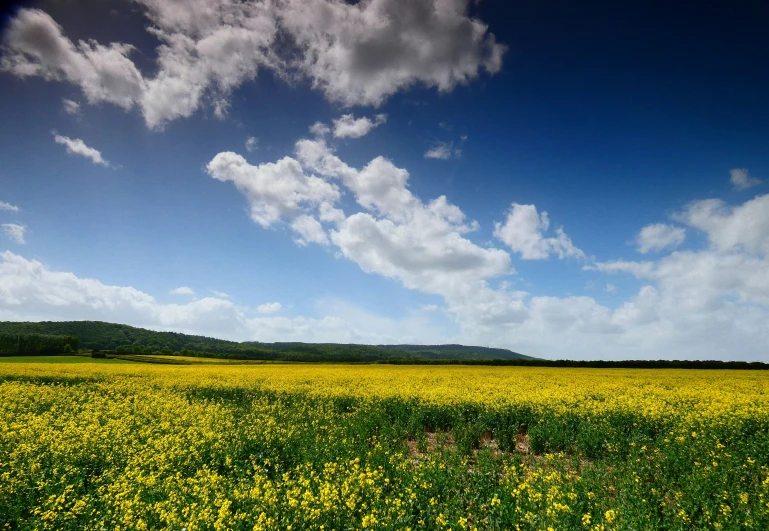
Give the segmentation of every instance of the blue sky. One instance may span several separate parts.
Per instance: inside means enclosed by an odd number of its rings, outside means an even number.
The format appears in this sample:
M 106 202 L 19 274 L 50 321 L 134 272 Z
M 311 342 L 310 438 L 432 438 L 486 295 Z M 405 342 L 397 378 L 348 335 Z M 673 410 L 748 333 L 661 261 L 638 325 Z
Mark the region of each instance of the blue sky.
M 537 3 L 378 0 L 349 5 L 329 0 L 261 2 L 137 0 L 93 3 L 40 2 L 5 13 L 0 58 L 0 226 L 0 320 L 94 319 L 243 340 L 483 344 L 550 358 L 750 359 L 766 361 L 769 334 L 769 152 L 766 148 L 769 119 L 767 9 L 748 1 L 717 9 L 697 4 L 647 3 L 643 8 L 566 2 Z

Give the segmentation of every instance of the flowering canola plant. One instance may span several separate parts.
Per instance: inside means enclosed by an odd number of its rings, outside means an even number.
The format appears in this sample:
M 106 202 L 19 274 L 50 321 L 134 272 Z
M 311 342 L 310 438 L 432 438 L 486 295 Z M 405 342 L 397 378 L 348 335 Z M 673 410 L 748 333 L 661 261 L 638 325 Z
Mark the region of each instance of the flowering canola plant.
M 769 529 L 769 374 L 759 371 L 622 370 L 455 366 L 323 365 L 296 364 L 172 366 L 144 364 L 4 364 L 0 361 L 0 529 L 346 530 L 351 529 L 605 530 L 624 529 Z

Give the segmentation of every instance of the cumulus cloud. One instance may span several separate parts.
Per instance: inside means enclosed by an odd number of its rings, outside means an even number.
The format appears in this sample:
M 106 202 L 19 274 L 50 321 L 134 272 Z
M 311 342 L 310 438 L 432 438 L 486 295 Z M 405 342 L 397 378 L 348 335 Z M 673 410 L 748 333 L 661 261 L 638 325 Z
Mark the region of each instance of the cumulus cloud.
M 100 320 L 122 323 L 157 330 L 166 330 L 241 341 L 287 341 L 362 343 L 374 344 L 427 341 L 435 344 L 442 336 L 421 318 L 392 319 L 373 315 L 360 308 L 336 301 L 324 301 L 317 306 L 323 313 L 318 317 L 299 316 L 290 318 L 273 315 L 249 317 L 250 309 L 219 298 L 208 297 L 183 304 L 160 304 L 150 295 L 131 287 L 107 285 L 95 279 L 82 278 L 70 272 L 57 271 L 40 262 L 7 251 L 0 253 L 0 320 Z M 273 311 L 281 309 L 279 303 L 267 303 L 263 308 Z
M 308 128 L 310 132 L 317 137 L 323 137 L 331 132 L 331 129 L 325 124 L 321 122 L 316 122 Z
M 4 211 L 19 212 L 20 208 L 7 202 L 4 202 L 0 201 L 0 211 Z
M 232 90 L 256 78 L 260 69 L 268 68 L 286 80 L 307 79 L 330 100 L 347 105 L 379 105 L 390 96 L 417 84 L 447 92 L 476 78 L 482 69 L 493 75 L 500 70 L 506 46 L 498 44 L 484 23 L 467 15 L 469 0 L 417 0 L 405 3 L 398 0 L 376 0 L 351 4 L 336 0 L 283 0 L 276 2 L 220 0 L 193 0 L 184 4 L 159 0 L 138 0 L 148 20 L 147 31 L 161 42 L 156 51 L 156 67 L 152 76 L 144 76 L 131 59 L 135 47 L 125 43 L 101 44 L 91 40 L 74 43 L 48 14 L 38 9 L 21 9 L 8 26 L 3 44 L 4 52 L 0 68 L 20 77 L 36 76 L 79 86 L 89 104 L 112 103 L 127 110 L 138 106 L 148 127 L 160 129 L 169 121 L 190 116 L 204 104 L 209 104 L 218 118 L 226 115 Z
M 2 225 L 2 229 L 7 238 L 18 244 L 26 244 L 25 235 L 26 227 L 23 225 L 11 223 L 7 223 Z
M 60 271 L 8 251 L 0 253 L 0 320 L 22 321 L 61 320 L 99 320 L 122 323 L 152 329 L 194 334 L 240 341 L 288 341 L 390 344 L 399 342 L 435 344 L 447 336 L 423 317 L 413 316 L 397 319 L 374 315 L 362 308 L 337 300 L 324 300 L 317 303 L 318 317 L 290 317 L 263 314 L 251 318 L 252 310 L 219 298 L 208 297 L 182 304 L 160 304 L 150 295 L 131 287 L 107 285 L 95 279 L 83 278 L 69 272 Z M 280 309 L 279 303 L 266 303 L 265 308 L 271 310 Z
M 279 302 L 273 302 L 271 303 L 267 303 L 261 304 L 257 306 L 257 312 L 264 314 L 270 314 L 275 313 L 281 310 L 282 306 Z
M 730 180 L 734 189 L 739 191 L 762 184 L 761 180 L 750 176 L 748 170 L 743 168 L 744 169 L 734 169 L 730 170 Z
M 464 213 L 443 195 L 425 203 L 408 189 L 409 172 L 381 156 L 373 159 L 361 169 L 353 167 L 338 158 L 322 138 L 300 140 L 296 143 L 294 163 L 265 174 L 264 188 L 271 188 L 288 177 L 284 174 L 300 175 L 313 174 L 328 180 L 338 180 L 354 197 L 361 210 L 348 215 L 335 205 L 342 193 L 308 204 L 302 209 L 284 209 L 280 198 L 263 196 L 261 208 L 278 210 L 277 219 L 292 220 L 290 225 L 300 245 L 315 243 L 334 246 L 342 256 L 356 263 L 363 271 L 392 278 L 408 288 L 444 297 L 450 312 L 456 315 L 473 315 L 479 305 L 496 317 L 519 313 L 521 304 L 519 300 L 508 301 L 505 293 L 497 293 L 488 286 L 487 279 L 513 273 L 509 256 L 504 250 L 480 247 L 465 236 L 479 228 L 476 222 L 466 220 Z M 241 191 L 249 198 L 249 190 L 241 186 Z
M 678 247 L 685 239 L 686 229 L 665 224 L 651 224 L 642 228 L 636 239 L 637 248 L 640 253 L 645 254 L 652 251 L 660 251 L 666 249 Z
M 287 0 L 281 14 L 282 26 L 306 52 L 297 62 L 298 66 L 329 99 L 347 105 L 379 105 L 392 94 L 416 84 L 435 87 L 444 92 L 478 77 L 481 68 L 492 74 L 499 71 L 506 48 L 497 42 L 484 23 L 466 16 L 469 1 L 420 0 L 416 1 L 380 0 L 351 4 L 319 0 Z
M 765 255 L 769 254 L 769 193 L 758 196 L 736 207 L 729 206 L 723 201 L 719 199 L 709 199 L 692 202 L 680 213 L 673 216 L 679 221 L 706 233 L 712 246 L 719 251 L 743 250 L 750 253 Z
M 310 243 L 314 243 L 322 245 L 329 245 L 329 240 L 320 222 L 311 216 L 307 215 L 300 215 L 291 222 L 291 228 L 296 235 L 295 242 L 301 246 L 305 246 Z
M 62 100 L 62 105 L 65 112 L 71 115 L 76 116 L 80 115 L 80 105 L 78 102 L 64 98 Z
M 90 104 L 108 102 L 129 110 L 140 97 L 145 87 L 145 83 L 139 71 L 129 57 L 134 48 L 128 44 L 112 43 L 108 47 L 92 41 L 80 41 L 77 46 L 64 35 L 61 27 L 46 13 L 37 9 L 21 9 L 8 25 L 3 42 L 6 52 L 0 62 L 0 68 L 20 77 L 39 76 L 47 80 L 66 81 L 79 86 Z
M 364 210 L 338 220 L 330 233 L 331 242 L 338 247 L 343 256 L 357 263 L 363 270 L 399 280 L 407 287 L 446 296 L 455 291 L 465 282 L 503 275 L 511 272 L 509 257 L 503 250 L 481 248 L 462 235 L 477 229 L 477 223 L 466 222 L 464 213 L 442 195 L 426 204 L 408 189 L 409 173 L 383 157 L 376 157 L 360 170 L 350 166 L 338 158 L 322 140 L 300 140 L 296 146 L 297 157 L 308 169 L 330 178 L 338 178 L 355 197 L 356 201 Z
M 386 123 L 387 119 L 387 114 L 377 114 L 372 121 L 367 117 L 355 119 L 353 114 L 346 114 L 337 119 L 333 120 L 334 128 L 333 133 L 335 138 L 359 138 L 368 134 L 371 130 L 380 125 Z
M 68 153 L 78 155 L 87 158 L 96 164 L 101 165 L 106 167 L 110 167 L 110 163 L 102 157 L 102 154 L 94 148 L 88 146 L 80 139 L 74 139 L 64 136 L 59 135 L 54 133 L 54 139 L 57 144 L 60 144 L 65 146 Z
M 258 139 L 255 137 L 251 136 L 246 139 L 245 146 L 247 151 L 252 152 L 258 149 Z
M 539 214 L 535 205 L 524 205 L 513 202 L 504 223 L 495 223 L 494 236 L 506 244 L 514 251 L 520 254 L 523 259 L 528 260 L 546 259 L 552 254 L 557 254 L 560 259 L 568 257 L 586 259 L 584 252 L 573 245 L 571 240 L 560 227 L 556 231 L 556 237 L 545 237 L 544 234 L 548 231 L 550 223 L 547 211 Z
M 173 289 L 168 292 L 173 295 L 177 295 L 194 296 L 196 292 L 192 289 L 186 286 L 182 286 Z
M 250 204 L 251 218 L 264 227 L 270 226 L 284 217 L 297 215 L 307 208 L 326 202 L 335 202 L 341 194 L 336 186 L 318 177 L 305 175 L 299 162 L 287 156 L 275 163 L 267 163 L 256 166 L 250 164 L 241 156 L 232 152 L 222 152 L 215 156 L 207 165 L 207 171 L 210 176 L 222 182 L 232 182 L 247 198 Z

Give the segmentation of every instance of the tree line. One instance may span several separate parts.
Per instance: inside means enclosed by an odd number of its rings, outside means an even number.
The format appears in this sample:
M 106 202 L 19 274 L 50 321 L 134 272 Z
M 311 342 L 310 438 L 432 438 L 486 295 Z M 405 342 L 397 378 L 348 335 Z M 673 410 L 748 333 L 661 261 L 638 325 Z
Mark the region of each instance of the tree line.
M 79 341 L 78 337 L 69 335 L 55 335 L 28 333 L 29 334 L 14 334 L 0 333 L 0 355 L 47 355 L 73 352 L 77 350 L 79 346 Z
M 505 349 L 494 349 L 457 345 L 436 345 L 432 346 L 402 345 L 317 344 L 313 343 L 287 342 L 266 343 L 262 342 L 237 342 L 173 332 L 159 332 L 125 325 L 94 321 L 69 321 L 65 322 L 0 322 L 0 333 L 70 335 L 79 336 L 81 349 L 106 351 L 121 354 L 172 354 L 245 360 L 251 359 L 297 361 L 373 361 L 395 359 L 470 359 L 515 358 L 524 356 Z

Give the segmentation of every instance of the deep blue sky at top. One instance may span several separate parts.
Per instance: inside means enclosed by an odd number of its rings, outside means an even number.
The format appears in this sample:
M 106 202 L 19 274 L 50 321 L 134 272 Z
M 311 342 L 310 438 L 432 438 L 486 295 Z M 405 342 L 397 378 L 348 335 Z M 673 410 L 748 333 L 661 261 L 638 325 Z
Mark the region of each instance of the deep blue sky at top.
M 508 49 L 500 73 L 487 74 L 446 94 L 421 86 L 397 93 L 377 109 L 331 104 L 305 80 L 288 85 L 267 70 L 233 92 L 228 118 L 216 119 L 209 107 L 166 125 L 163 131 L 149 131 L 137 110 L 126 112 L 112 105 L 84 106 L 78 119 L 62 112 L 61 98 L 84 100 L 75 85 L 0 74 L 0 200 L 23 206 L 17 217 L 29 226 L 26 247 L 5 247 L 58 269 L 113 285 L 130 285 L 163 300 L 174 300 L 167 290 L 182 285 L 229 292 L 238 303 L 251 306 L 279 299 L 288 315 L 315 315 L 319 299 L 340 298 L 373 313 L 397 318 L 424 304 L 441 304 L 441 298 L 400 287 L 397 282 L 364 271 L 321 246 L 298 247 L 282 228 L 263 229 L 248 219 L 246 202 L 234 188 L 211 179 L 203 168 L 219 151 L 235 151 L 257 165 L 291 155 L 294 144 L 316 120 L 328 123 L 349 111 L 360 117 L 386 112 L 389 121 L 362 138 L 335 140 L 336 155 L 358 169 L 380 154 L 410 173 L 409 189 L 426 202 L 442 194 L 482 227 L 471 239 L 480 245 L 504 246 L 492 238 L 494 223 L 503 220 L 511 203 L 532 204 L 549 213 L 552 228 L 562 226 L 574 243 L 595 260 L 642 259 L 632 241 L 642 226 L 665 221 L 692 200 L 716 197 L 735 205 L 753 196 L 730 188 L 729 169 L 746 167 L 759 176 L 769 171 L 769 5 L 756 1 L 720 2 L 579 2 L 575 1 L 487 2 L 469 8 Z M 93 2 L 86 11 L 75 1 L 23 3 L 46 11 L 72 41 L 127 42 L 137 46 L 131 57 L 146 76 L 154 71 L 157 40 L 146 32 L 143 11 L 129 2 Z M 536 295 L 588 295 L 612 309 L 637 292 L 641 282 L 628 277 L 608 279 L 619 288 L 613 294 L 602 291 L 606 278 L 570 260 L 522 260 L 513 254 L 512 264 L 518 273 L 506 280 Z M 52 141 L 52 129 L 96 148 L 119 169 L 108 170 L 71 155 Z M 425 159 L 424 152 L 439 141 L 462 148 L 462 156 L 448 160 Z M 692 233 L 682 248 L 701 246 L 706 237 Z M 259 138 L 259 149 L 248 153 L 243 144 L 249 135 Z

